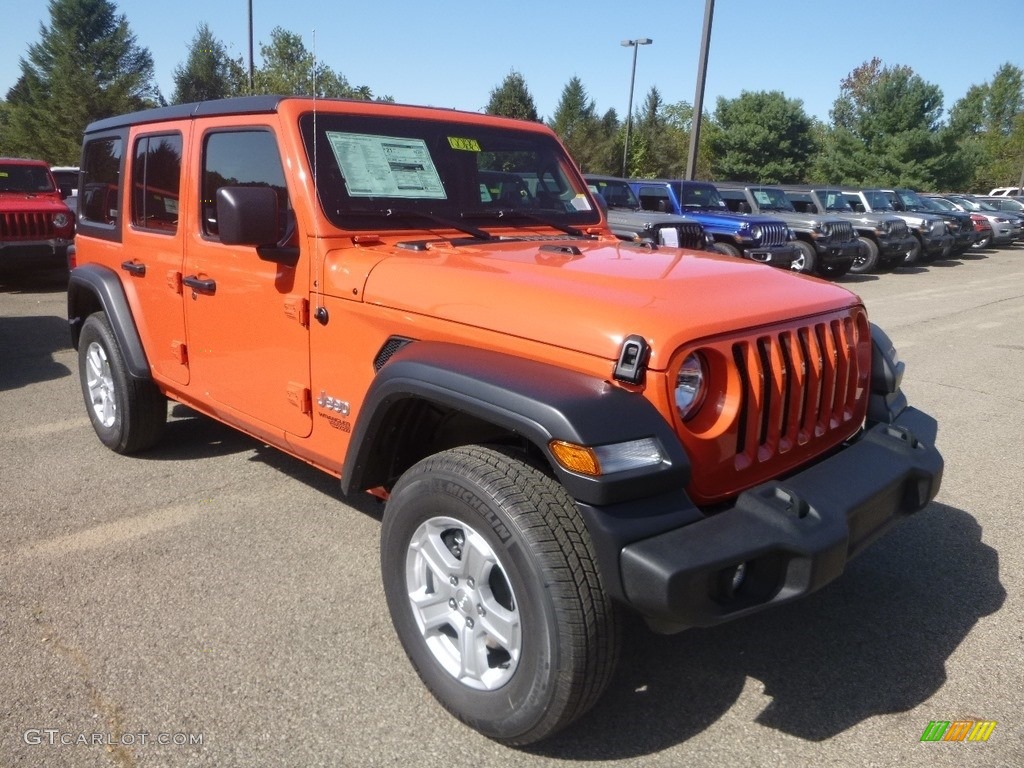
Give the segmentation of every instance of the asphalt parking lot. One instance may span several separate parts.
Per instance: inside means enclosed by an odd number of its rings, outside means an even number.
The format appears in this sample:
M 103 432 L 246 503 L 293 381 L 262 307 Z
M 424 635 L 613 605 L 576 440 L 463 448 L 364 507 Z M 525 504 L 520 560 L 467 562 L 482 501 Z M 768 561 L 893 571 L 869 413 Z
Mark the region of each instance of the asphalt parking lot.
M 162 446 L 138 458 L 121 457 L 102 447 L 88 424 L 66 328 L 64 282 L 58 272 L 0 271 L 0 766 L 214 766 L 218 768 L 282 766 L 1001 766 L 1024 765 L 1024 399 L 1024 245 L 879 276 L 850 276 L 842 282 L 862 296 L 874 321 L 885 327 L 907 365 L 904 387 L 912 404 L 937 416 L 947 472 L 938 499 L 855 560 L 840 580 L 800 602 L 724 626 L 666 637 L 653 635 L 638 621 L 628 625 L 620 671 L 598 706 L 575 727 L 528 751 L 506 749 L 469 730 L 447 715 L 420 684 L 393 634 L 378 575 L 379 507 L 368 498 L 342 500 L 331 477 L 178 406 Z M 919 741 L 930 721 L 996 721 L 987 743 Z

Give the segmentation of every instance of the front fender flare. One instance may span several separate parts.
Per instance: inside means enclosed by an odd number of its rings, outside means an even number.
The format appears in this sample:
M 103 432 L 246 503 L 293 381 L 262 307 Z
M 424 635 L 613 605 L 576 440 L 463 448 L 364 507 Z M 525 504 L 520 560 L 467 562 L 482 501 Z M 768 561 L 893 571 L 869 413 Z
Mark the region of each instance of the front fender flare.
M 683 488 L 689 480 L 690 466 L 686 453 L 670 425 L 645 397 L 589 375 L 506 354 L 439 342 L 414 342 L 401 349 L 383 366 L 368 390 L 354 427 L 351 445 L 342 470 L 342 490 L 346 493 L 367 487 L 363 480 L 372 475 L 375 448 L 390 438 L 381 428 L 391 407 L 407 399 L 421 399 L 468 414 L 522 436 L 540 450 L 569 494 L 582 503 L 601 505 L 648 497 Z M 610 444 L 649 437 L 658 439 L 667 458 L 660 465 L 593 478 L 565 470 L 552 457 L 548 444 L 553 438 L 587 446 Z

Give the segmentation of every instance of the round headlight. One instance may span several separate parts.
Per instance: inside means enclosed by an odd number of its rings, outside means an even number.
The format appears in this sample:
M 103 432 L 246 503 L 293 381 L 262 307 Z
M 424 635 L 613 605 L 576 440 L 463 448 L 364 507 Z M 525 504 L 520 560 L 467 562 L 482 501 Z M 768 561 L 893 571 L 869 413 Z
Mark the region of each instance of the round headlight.
M 53 218 L 53 222 L 54 226 L 58 228 L 62 228 L 68 225 L 69 221 L 68 216 L 63 213 L 56 213 Z
M 702 357 L 696 353 L 691 353 L 684 361 L 677 374 L 675 392 L 675 399 L 677 410 L 681 419 L 686 420 L 695 415 L 704 399 L 706 388 L 706 373 L 705 364 Z
M 761 226 L 755 225 L 751 230 L 751 236 L 754 240 L 759 241 L 763 238 L 763 230 Z

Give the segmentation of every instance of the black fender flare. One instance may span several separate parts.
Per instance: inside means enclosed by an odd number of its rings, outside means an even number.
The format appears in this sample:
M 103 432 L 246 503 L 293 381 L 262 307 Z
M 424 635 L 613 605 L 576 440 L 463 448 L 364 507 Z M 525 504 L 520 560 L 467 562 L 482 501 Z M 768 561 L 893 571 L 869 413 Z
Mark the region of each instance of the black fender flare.
M 351 443 L 342 469 L 341 486 L 344 493 L 368 488 L 378 446 L 395 438 L 383 429 L 389 410 L 406 399 L 420 399 L 471 415 L 521 436 L 539 449 L 568 493 L 580 503 L 602 505 L 649 497 L 685 487 L 690 477 L 690 462 L 672 427 L 642 394 L 630 391 L 593 376 L 520 357 L 448 343 L 420 341 L 405 345 L 383 366 L 369 388 L 355 422 Z M 548 444 L 553 438 L 591 447 L 650 437 L 659 440 L 666 459 L 658 465 L 595 478 L 564 470 L 552 456 Z
M 145 379 L 151 378 L 151 370 L 125 293 L 118 275 L 109 268 L 95 264 L 85 264 L 70 271 L 68 286 L 68 318 L 73 348 L 78 349 L 81 327 L 87 316 L 96 310 L 97 304 L 107 316 L 122 352 L 129 372 L 134 378 Z

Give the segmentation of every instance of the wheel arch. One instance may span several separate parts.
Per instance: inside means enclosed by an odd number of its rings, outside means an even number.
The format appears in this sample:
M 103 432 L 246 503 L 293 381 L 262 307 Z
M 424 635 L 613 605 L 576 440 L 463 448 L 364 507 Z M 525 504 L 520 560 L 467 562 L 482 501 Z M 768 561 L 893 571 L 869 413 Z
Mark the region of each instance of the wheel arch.
M 78 348 L 82 324 L 87 317 L 97 311 L 103 311 L 107 316 L 118 343 L 123 353 L 128 371 L 134 378 L 147 379 L 151 377 L 150 366 L 123 287 L 116 273 L 108 268 L 94 264 L 87 264 L 75 268 L 70 273 L 68 285 L 68 319 L 73 349 Z
M 509 355 L 439 342 L 415 342 L 398 351 L 379 372 L 366 395 L 354 426 L 351 446 L 342 469 L 341 484 L 344 493 L 386 485 L 427 453 L 470 443 L 512 443 L 556 477 L 574 499 L 589 504 L 606 504 L 651 496 L 685 486 L 691 473 L 688 458 L 670 426 L 646 398 L 592 376 Z M 547 444 L 554 439 L 585 445 L 604 445 L 649 437 L 657 437 L 667 458 L 657 466 L 596 478 L 564 470 L 554 459 Z M 440 434 L 433 428 L 442 423 Z

